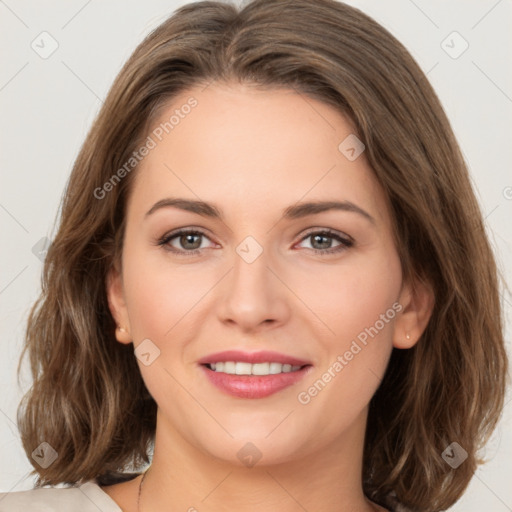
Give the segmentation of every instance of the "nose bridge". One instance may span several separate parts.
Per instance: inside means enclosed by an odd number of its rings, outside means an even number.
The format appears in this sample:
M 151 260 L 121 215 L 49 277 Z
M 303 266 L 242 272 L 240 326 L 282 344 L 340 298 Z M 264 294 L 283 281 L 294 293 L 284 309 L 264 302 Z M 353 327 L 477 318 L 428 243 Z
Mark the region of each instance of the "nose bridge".
M 249 304 L 248 299 L 260 300 L 267 296 L 269 283 L 268 275 L 269 271 L 267 267 L 270 263 L 270 252 L 267 246 L 264 250 L 263 240 L 261 244 L 254 236 L 247 236 L 236 246 L 233 261 L 233 270 L 231 278 L 232 293 L 236 294 L 239 302 Z
M 223 295 L 221 302 L 220 314 L 224 321 L 229 320 L 234 322 L 247 329 L 252 328 L 266 321 L 282 319 L 284 308 L 282 284 L 275 277 L 268 267 L 272 267 L 272 255 L 270 250 L 266 248 L 254 236 L 248 236 L 235 247 L 235 253 L 232 260 L 233 266 L 232 270 L 227 277 L 227 282 L 223 289 Z

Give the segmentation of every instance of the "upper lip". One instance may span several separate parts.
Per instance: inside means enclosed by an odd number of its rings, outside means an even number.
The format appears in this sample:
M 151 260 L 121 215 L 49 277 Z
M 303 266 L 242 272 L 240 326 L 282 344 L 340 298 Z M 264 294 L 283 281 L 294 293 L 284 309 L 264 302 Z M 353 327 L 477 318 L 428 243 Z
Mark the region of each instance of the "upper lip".
M 289 364 L 295 366 L 302 366 L 311 364 L 308 361 L 284 354 L 276 352 L 270 351 L 246 352 L 238 350 L 228 350 L 208 355 L 197 361 L 201 364 L 206 364 L 229 361 L 253 363 L 274 362 L 285 364 Z

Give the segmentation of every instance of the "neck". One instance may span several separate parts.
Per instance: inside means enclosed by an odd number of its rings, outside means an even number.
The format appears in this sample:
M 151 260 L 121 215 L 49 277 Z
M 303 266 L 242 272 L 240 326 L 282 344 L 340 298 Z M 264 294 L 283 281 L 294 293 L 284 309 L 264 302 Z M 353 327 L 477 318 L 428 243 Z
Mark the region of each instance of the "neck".
M 354 424 L 332 443 L 314 450 L 300 458 L 275 464 L 246 467 L 213 457 L 188 443 L 174 430 L 158 411 L 153 461 L 144 484 L 142 496 L 142 510 L 182 510 L 198 512 L 237 510 L 243 512 L 258 510 L 279 510 L 283 512 L 295 512 L 300 509 L 322 512 L 340 512 L 351 511 L 372 512 L 381 509 L 371 504 L 364 496 L 361 481 L 366 409 Z

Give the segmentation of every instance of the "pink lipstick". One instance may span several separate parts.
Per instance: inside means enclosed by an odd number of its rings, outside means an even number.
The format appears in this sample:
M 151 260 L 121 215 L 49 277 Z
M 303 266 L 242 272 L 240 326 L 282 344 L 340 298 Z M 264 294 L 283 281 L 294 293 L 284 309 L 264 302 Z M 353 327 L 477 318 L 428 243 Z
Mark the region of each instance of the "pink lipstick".
M 298 382 L 309 372 L 312 367 L 311 363 L 302 359 L 271 351 L 249 352 L 230 350 L 209 355 L 198 361 L 205 375 L 213 385 L 229 395 L 241 398 L 264 398 L 284 389 Z

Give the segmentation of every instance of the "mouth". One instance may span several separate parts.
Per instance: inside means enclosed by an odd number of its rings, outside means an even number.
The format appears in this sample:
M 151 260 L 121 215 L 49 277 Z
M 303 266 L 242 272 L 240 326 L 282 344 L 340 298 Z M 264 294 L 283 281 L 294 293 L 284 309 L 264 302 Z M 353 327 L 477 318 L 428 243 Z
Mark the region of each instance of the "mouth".
M 224 393 L 234 397 L 254 399 L 267 397 L 297 383 L 311 370 L 312 365 L 306 361 L 274 352 L 247 353 L 236 351 L 229 351 L 206 357 L 199 361 L 202 370 L 209 382 Z
M 236 361 L 226 361 L 222 362 L 212 363 L 205 365 L 207 368 L 215 372 L 228 374 L 231 375 L 249 375 L 258 376 L 275 375 L 285 373 L 296 372 L 305 366 L 298 365 L 284 364 L 277 362 L 266 362 L 251 364 L 251 363 Z

